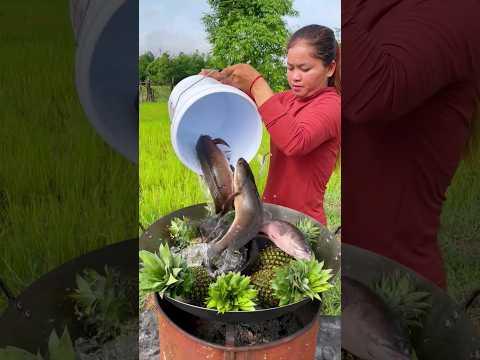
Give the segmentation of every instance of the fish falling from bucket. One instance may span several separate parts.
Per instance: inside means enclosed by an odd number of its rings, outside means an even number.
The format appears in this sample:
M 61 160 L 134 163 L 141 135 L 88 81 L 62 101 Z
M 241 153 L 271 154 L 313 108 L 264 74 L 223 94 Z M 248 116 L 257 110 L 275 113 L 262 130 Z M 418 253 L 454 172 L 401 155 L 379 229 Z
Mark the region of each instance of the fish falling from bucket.
M 208 253 L 209 257 L 213 257 L 217 256 L 226 249 L 230 249 L 237 250 L 244 246 L 257 235 L 263 223 L 263 206 L 255 182 L 253 174 L 246 160 L 241 157 L 237 162 L 235 169 L 233 181 L 233 202 L 235 210 L 235 215 L 234 220 L 227 232 L 222 238 L 212 243 Z
M 218 264 L 218 257 L 226 250 L 233 251 L 238 250 L 245 246 L 261 232 L 279 248 L 297 259 L 309 259 L 314 256 L 310 246 L 301 232 L 293 225 L 284 221 L 271 219 L 264 216 L 263 204 L 260 197 L 253 173 L 248 163 L 244 158 L 240 158 L 233 169 L 233 174 L 224 153 L 218 148 L 218 144 L 227 144 L 221 139 L 213 139 L 207 135 L 201 135 L 197 142 L 196 150 L 209 190 L 215 204 L 216 216 L 202 223 L 200 227 L 201 231 L 207 228 L 212 230 L 202 236 L 210 246 L 207 254 L 206 263 L 212 274 L 213 270 L 213 264 Z M 234 217 L 233 222 L 223 221 L 228 213 L 234 207 Z M 219 234 L 212 238 L 211 234 Z M 229 223 L 228 229 L 224 226 Z
M 216 214 L 224 214 L 232 209 L 233 201 L 233 174 L 232 169 L 223 151 L 219 149 L 218 144 L 229 146 L 224 140 L 219 138 L 213 139 L 207 135 L 201 135 L 196 144 L 196 151 L 202 170 L 204 178 L 214 202 Z

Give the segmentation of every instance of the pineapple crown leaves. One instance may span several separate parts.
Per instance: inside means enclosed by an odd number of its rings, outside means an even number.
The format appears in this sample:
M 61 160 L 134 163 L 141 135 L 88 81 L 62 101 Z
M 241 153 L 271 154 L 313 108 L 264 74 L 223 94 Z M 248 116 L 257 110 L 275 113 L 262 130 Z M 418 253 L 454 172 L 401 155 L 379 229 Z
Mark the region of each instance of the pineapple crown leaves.
M 54 329 L 50 336 L 48 345 L 49 353 L 49 360 L 75 360 L 75 351 L 67 327 L 65 327 L 63 334 L 60 339 Z
M 190 245 L 193 239 L 198 236 L 198 231 L 197 227 L 193 225 L 190 219 L 186 217 L 180 218 L 176 217 L 171 220 L 169 228 L 170 236 L 175 242 L 176 245 L 181 248 L 188 247 L 186 246 Z
M 161 244 L 159 248 L 158 254 L 143 250 L 139 251 L 139 256 L 142 262 L 142 268 L 140 269 L 139 280 L 140 291 L 145 294 L 158 292 L 161 298 L 166 294 L 174 297 L 185 293 L 189 291 L 192 284 L 192 276 L 190 271 L 187 266 L 186 262 L 178 255 L 173 255 L 170 250 L 169 246 Z
M 289 265 L 276 269 L 276 274 L 272 282 L 272 288 L 274 291 L 274 295 L 279 301 L 279 306 L 281 306 L 297 302 L 307 297 L 311 299 L 316 299 L 321 300 L 319 294 L 330 289 L 333 286 L 328 282 L 332 276 L 331 269 L 323 269 L 324 262 L 319 262 L 315 259 L 309 260 L 294 260 Z
M 321 231 L 320 227 L 307 217 L 303 217 L 305 218 L 301 218 L 296 224 L 296 227 L 302 232 L 306 240 L 309 244 L 311 246 L 312 246 L 317 243 L 321 233 Z
M 242 275 L 239 273 L 230 272 L 218 277 L 215 282 L 209 286 L 209 292 L 207 300 L 206 299 L 207 308 L 214 309 L 223 314 L 228 311 L 254 311 L 256 303 L 257 291 L 250 283 L 250 277 Z
M 81 275 L 77 273 L 76 280 L 77 287 L 70 296 L 75 302 L 74 308 L 77 317 L 83 321 L 87 331 L 93 331 L 101 339 L 106 340 L 115 336 L 121 332 L 121 326 L 134 312 L 134 306 L 130 303 L 128 295 L 128 286 L 132 285 L 122 281 L 119 272 L 105 266 L 104 271 L 105 275 L 101 275 L 92 269 L 85 269 Z
M 403 324 L 408 328 L 410 332 L 415 328 L 422 327 L 422 319 L 431 307 L 430 298 L 431 296 L 429 292 L 419 290 L 409 276 L 398 271 L 393 272 L 395 273 L 382 275 L 381 279 L 372 285 L 372 290 L 379 295 L 391 310 L 401 319 Z
M 67 327 L 65 327 L 63 334 L 60 339 L 54 329 L 49 337 L 48 348 L 48 360 L 76 360 L 75 351 Z M 22 349 L 14 347 L 7 347 L 0 350 L 0 359 L 5 360 L 42 360 L 44 359 L 39 352 L 35 355 L 28 352 Z

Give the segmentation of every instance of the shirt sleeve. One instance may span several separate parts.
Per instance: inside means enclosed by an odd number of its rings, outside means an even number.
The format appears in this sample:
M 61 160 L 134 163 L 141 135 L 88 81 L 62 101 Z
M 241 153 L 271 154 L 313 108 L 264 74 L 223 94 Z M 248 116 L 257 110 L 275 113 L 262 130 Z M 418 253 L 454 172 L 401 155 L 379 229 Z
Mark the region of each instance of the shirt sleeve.
M 474 65 L 479 62 L 478 46 L 473 46 L 472 34 L 478 34 L 480 30 L 478 23 L 470 13 L 480 13 L 480 2 L 467 1 L 471 8 L 466 4 L 456 4 L 451 1 L 418 0 L 412 5 L 394 8 L 403 2 L 391 1 L 371 1 L 368 5 L 358 6 L 362 1 L 352 2 L 355 13 L 349 10 L 342 32 L 344 39 L 342 77 L 346 86 L 342 94 L 343 118 L 348 121 L 360 123 L 371 121 L 391 121 L 397 119 L 410 112 L 444 88 L 459 81 L 471 78 L 475 75 Z M 382 31 L 374 30 L 380 19 L 387 14 L 389 23 L 383 23 Z M 378 8 L 369 8 L 370 4 Z
M 341 111 L 340 97 L 335 93 L 326 93 L 307 105 L 297 112 L 290 111 L 282 96 L 274 96 L 265 102 L 259 109 L 260 114 L 274 144 L 287 156 L 293 156 L 306 155 L 316 148 L 324 142 L 334 137 L 339 137 L 340 133 Z

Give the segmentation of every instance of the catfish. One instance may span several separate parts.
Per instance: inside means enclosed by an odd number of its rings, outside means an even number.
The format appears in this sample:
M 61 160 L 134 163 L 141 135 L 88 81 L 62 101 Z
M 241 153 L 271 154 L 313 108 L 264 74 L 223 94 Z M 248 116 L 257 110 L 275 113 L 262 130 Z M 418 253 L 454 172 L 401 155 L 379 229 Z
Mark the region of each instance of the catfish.
M 302 232 L 296 227 L 288 222 L 281 220 L 274 220 L 270 221 L 266 221 L 262 226 L 259 233 L 265 234 L 275 245 L 286 253 L 298 260 L 310 260 L 314 255 Z
M 342 307 L 342 347 L 353 355 L 362 359 L 371 360 L 410 360 L 412 355 L 412 349 L 407 332 L 401 325 L 400 321 L 396 319 L 392 312 L 378 295 L 369 288 L 360 282 L 342 274 L 342 295 L 341 299 Z
M 207 255 L 209 259 L 218 255 L 228 248 L 232 250 L 237 250 L 244 246 L 257 235 L 263 223 L 263 206 L 257 188 L 253 174 L 248 163 L 245 159 L 241 158 L 237 161 L 234 173 L 234 185 L 233 200 L 235 211 L 235 216 L 233 221 L 226 234 L 219 239 L 211 242 Z
M 216 214 L 223 214 L 232 209 L 233 201 L 233 174 L 232 169 L 223 152 L 219 149 L 217 145 L 222 144 L 229 147 L 228 143 L 219 138 L 213 139 L 207 135 L 201 135 L 198 140 L 196 146 L 197 157 L 198 157 L 207 186 L 214 202 Z

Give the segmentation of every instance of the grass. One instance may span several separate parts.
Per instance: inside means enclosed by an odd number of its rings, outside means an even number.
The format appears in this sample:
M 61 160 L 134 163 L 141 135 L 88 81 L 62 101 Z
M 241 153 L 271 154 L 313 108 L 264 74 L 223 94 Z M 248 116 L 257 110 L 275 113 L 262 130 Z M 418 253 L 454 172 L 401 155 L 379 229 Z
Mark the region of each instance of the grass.
M 158 102 L 168 101 L 168 99 L 170 92 L 170 87 L 168 86 L 164 86 L 152 85 L 153 95 L 154 93 L 154 99 L 157 103 Z M 141 85 L 139 89 L 139 93 L 140 99 L 141 102 L 146 101 L 147 94 L 145 85 Z
M 473 159 L 469 162 L 462 162 L 447 193 L 447 199 L 443 209 L 439 237 L 445 260 L 448 283 L 448 290 L 451 296 L 459 303 L 463 303 L 474 290 L 480 288 L 480 201 L 480 151 L 477 151 Z M 480 335 L 480 300 L 469 314 L 476 326 Z
M 138 181 L 136 168 L 110 149 L 96 133 L 87 120 L 77 97 L 74 82 L 74 66 L 75 50 L 67 1 L 53 0 L 48 3 L 31 0 L 21 4 L 13 0 L 3 0 L 1 12 L 8 15 L 0 19 L 0 101 L 2 107 L 0 118 L 0 276 L 16 294 L 42 275 L 68 260 L 90 251 L 137 235 L 137 198 Z M 5 307 L 4 297 L 0 295 L 0 314 Z
M 177 158 L 170 143 L 169 122 L 166 102 L 156 102 L 154 103 L 141 103 L 140 108 L 140 220 L 142 226 L 147 227 L 161 217 L 175 210 L 191 205 L 209 201 L 210 197 L 208 190 L 201 183 L 198 175 L 186 168 Z M 332 231 L 340 225 L 340 173 L 336 171 L 328 184 L 325 199 L 325 208 L 329 225 Z M 260 193 L 264 190 L 268 169 L 268 160 L 262 165 L 261 158 L 269 152 L 269 136 L 265 129 L 258 155 L 250 162 Z M 334 290 L 330 291 L 325 302 L 325 309 L 328 314 L 339 314 L 340 308 L 339 300 L 340 288 L 340 282 L 336 281 Z M 327 299 L 332 293 L 332 299 Z

